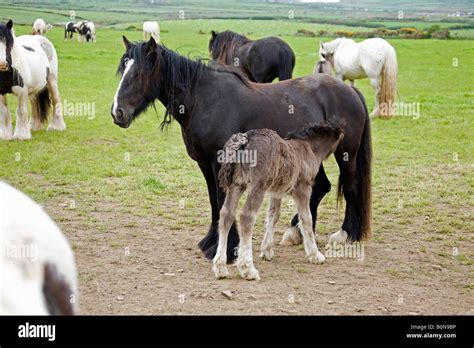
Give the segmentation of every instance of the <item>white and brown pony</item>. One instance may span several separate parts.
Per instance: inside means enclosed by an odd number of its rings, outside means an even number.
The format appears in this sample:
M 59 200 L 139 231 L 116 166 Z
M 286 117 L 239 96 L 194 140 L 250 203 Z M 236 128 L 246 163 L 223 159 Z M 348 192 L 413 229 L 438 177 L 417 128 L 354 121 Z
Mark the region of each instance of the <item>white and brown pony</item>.
M 159 25 L 157 21 L 145 21 L 143 24 L 143 32 L 144 40 L 146 40 L 150 37 L 153 37 L 158 44 L 160 41 L 160 29 Z
M 343 38 L 339 38 L 327 43 L 320 43 L 320 56 L 321 60 L 330 62 L 336 74 L 336 77 L 342 80 L 349 80 L 352 86 L 355 79 L 369 78 L 376 95 L 374 108 L 370 115 L 371 117 L 378 116 L 391 116 L 397 89 L 397 59 L 395 49 L 386 40 L 379 38 L 371 38 L 358 43 L 350 39 Z
M 0 24 L 0 139 L 8 140 L 12 138 L 22 140 L 31 138 L 31 130 L 40 130 L 48 120 L 49 109 L 53 106 L 54 110 L 54 116 L 47 129 L 61 131 L 67 129 L 63 118 L 58 87 L 58 60 L 56 50 L 50 41 L 46 37 L 26 35 L 16 38 L 13 31 L 13 24 L 11 20 L 6 24 Z M 7 103 L 6 94 L 13 94 L 18 97 L 18 102 L 16 126 L 14 133 L 12 131 L 12 122 Z M 31 103 L 31 122 L 28 113 L 28 99 Z
M 0 315 L 71 315 L 78 312 L 78 295 L 77 272 L 73 252 L 65 236 L 57 226 L 38 204 L 21 192 L 0 181 L 0 209 L 2 216 L 0 223 Z
M 33 26 L 33 30 L 32 34 L 35 35 L 39 35 L 44 36 L 48 30 L 55 28 L 53 26 L 53 25 L 47 23 L 42 19 L 38 19 L 34 22 Z
M 227 277 L 227 244 L 228 234 L 234 219 L 240 197 L 248 189 L 248 195 L 240 217 L 240 241 L 236 264 L 242 278 L 250 280 L 260 280 L 259 273 L 254 267 L 252 253 L 252 232 L 258 211 L 267 191 L 271 195 L 265 223 L 265 233 L 261 246 L 261 258 L 268 260 L 273 259 L 273 239 L 275 226 L 279 218 L 282 197 L 290 194 L 296 205 L 300 221 L 299 225 L 307 258 L 311 263 L 324 263 L 325 256 L 318 250 L 313 232 L 310 205 L 313 184 L 322 161 L 335 151 L 343 135 L 343 130 L 326 122 L 320 122 L 289 135 L 286 139 L 282 139 L 275 131 L 268 129 L 259 129 L 233 135 L 225 145 L 222 151 L 222 164 L 219 174 L 219 183 L 226 193 L 225 201 L 220 211 L 218 247 L 213 263 L 213 269 L 217 278 Z

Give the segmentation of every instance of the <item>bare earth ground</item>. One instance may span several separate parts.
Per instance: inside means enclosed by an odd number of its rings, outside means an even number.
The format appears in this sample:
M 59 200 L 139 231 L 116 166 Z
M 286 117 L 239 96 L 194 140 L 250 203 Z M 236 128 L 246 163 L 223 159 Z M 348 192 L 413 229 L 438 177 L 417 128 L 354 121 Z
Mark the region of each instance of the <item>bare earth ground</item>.
M 401 226 L 401 231 L 393 230 L 394 217 L 389 214 L 375 214 L 373 239 L 364 244 L 365 260 L 353 258 L 329 258 L 324 265 L 308 264 L 302 246 L 275 246 L 275 258 L 270 262 L 260 260 L 256 255 L 262 236 L 262 213 L 260 213 L 254 239 L 255 264 L 262 278 L 259 282 L 251 282 L 240 279 L 234 266 L 230 266 L 231 279 L 215 280 L 211 265 L 197 248 L 197 244 L 207 230 L 207 225 L 178 230 L 163 227 L 163 217 L 157 215 L 146 217 L 134 215 L 134 208 L 99 200 L 87 208 L 88 214 L 81 213 L 81 209 L 70 209 L 65 201 L 55 200 L 44 207 L 59 223 L 73 245 L 79 270 L 80 288 L 80 310 L 82 314 L 287 314 L 295 315 L 324 314 L 334 315 L 343 314 L 474 314 L 474 300 L 472 294 L 472 265 L 456 256 L 456 250 L 465 250 L 473 244 L 461 235 L 472 232 L 459 231 L 461 238 L 428 238 L 429 221 L 437 215 L 414 218 L 410 224 Z M 339 225 L 340 217 L 336 210 L 323 205 L 321 215 L 334 230 Z M 288 219 L 282 217 L 277 228 L 276 241 L 280 240 Z M 318 235 L 318 247 L 323 250 L 330 233 Z M 201 215 L 208 210 L 206 197 L 202 196 L 205 204 L 191 213 Z M 443 213 L 462 219 L 459 211 L 446 212 L 450 207 L 442 206 Z M 226 290 L 232 291 L 232 299 L 228 299 L 221 293 Z M 181 209 L 170 207 L 179 217 Z M 74 204 L 83 204 L 79 196 Z M 470 214 L 465 212 L 464 217 L 469 220 Z

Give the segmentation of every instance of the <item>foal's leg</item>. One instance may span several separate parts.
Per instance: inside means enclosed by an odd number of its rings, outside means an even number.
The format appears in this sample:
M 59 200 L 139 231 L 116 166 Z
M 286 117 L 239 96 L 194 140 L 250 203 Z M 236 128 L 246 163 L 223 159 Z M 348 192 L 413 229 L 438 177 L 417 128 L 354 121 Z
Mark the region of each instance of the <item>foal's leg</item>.
M 6 140 L 10 140 L 12 137 L 12 129 L 11 116 L 8 107 L 6 95 L 0 95 L 0 139 Z
M 252 248 L 252 232 L 258 211 L 263 201 L 265 193 L 265 189 L 253 186 L 250 191 L 240 217 L 240 241 L 238 254 L 238 258 L 236 264 L 241 276 L 248 280 L 260 280 L 259 273 L 255 268 L 253 263 Z
M 380 96 L 380 77 L 378 76 L 376 77 L 369 77 L 370 82 L 375 92 L 375 102 L 373 111 L 370 113 L 370 117 L 375 117 L 380 115 L 380 102 L 379 104 Z M 382 107 L 386 107 L 388 106 L 384 106 Z
M 18 97 L 18 103 L 16 125 L 14 135 L 14 139 L 22 140 L 31 139 L 31 133 L 30 124 L 28 118 L 28 91 L 26 87 L 21 88 L 19 87 L 14 87 L 14 89 L 19 89 L 15 93 Z
M 52 75 L 48 81 L 47 87 L 51 95 L 52 103 L 54 109 L 54 113 L 53 118 L 50 124 L 47 128 L 48 131 L 54 130 L 57 131 L 62 131 L 66 129 L 66 125 L 63 118 L 62 107 L 60 99 L 59 90 L 57 81 L 57 77 Z
M 265 234 L 261 246 L 261 252 L 260 256 L 262 259 L 270 261 L 274 257 L 273 244 L 273 239 L 275 226 L 278 221 L 280 215 L 281 199 L 274 196 L 270 196 L 270 201 L 267 212 L 265 224 Z
M 229 231 L 235 219 L 235 213 L 240 198 L 243 192 L 242 188 L 234 187 L 230 191 L 226 196 L 225 201 L 220 211 L 219 226 L 219 234 L 217 251 L 213 261 L 213 270 L 217 279 L 228 277 L 228 271 L 226 266 L 227 262 L 227 242 Z
M 301 220 L 300 225 L 301 231 L 303 235 L 303 242 L 307 258 L 313 263 L 322 263 L 326 260 L 324 256 L 318 249 L 315 240 L 314 234 L 311 228 L 311 214 L 309 204 L 311 190 L 310 186 L 295 191 L 292 195 L 294 199 L 297 206 L 299 216 Z
M 317 214 L 317 210 L 320 203 L 324 196 L 329 192 L 331 188 L 331 184 L 326 174 L 322 162 L 314 182 L 310 202 L 310 206 L 313 222 L 312 226 L 314 230 L 316 230 Z M 285 233 L 280 243 L 282 245 L 296 245 L 302 243 L 302 236 L 301 232 L 299 228 L 299 221 L 298 214 L 295 214 L 291 222 L 291 226 Z

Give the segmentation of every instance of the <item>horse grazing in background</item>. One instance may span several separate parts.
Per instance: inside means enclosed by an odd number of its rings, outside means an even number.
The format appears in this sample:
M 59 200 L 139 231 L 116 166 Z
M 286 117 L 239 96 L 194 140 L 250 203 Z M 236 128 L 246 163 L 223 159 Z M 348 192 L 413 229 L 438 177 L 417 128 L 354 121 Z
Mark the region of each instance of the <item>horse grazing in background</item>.
M 209 44 L 209 49 L 212 59 L 217 60 L 219 63 L 236 67 L 245 73 L 251 81 L 261 83 L 271 83 L 276 77 L 281 81 L 291 79 L 295 63 L 295 56 L 293 51 L 289 45 L 278 37 L 269 37 L 257 40 L 251 40 L 244 36 L 231 31 L 227 31 L 219 33 L 212 31 L 212 35 Z
M 330 62 L 326 60 L 319 60 L 315 65 L 313 72 L 313 74 L 324 74 L 331 75 L 332 71 L 332 67 Z
M 261 246 L 261 258 L 269 261 L 274 257 L 273 246 L 274 229 L 279 218 L 282 197 L 287 194 L 292 196 L 297 208 L 306 256 L 313 263 L 324 263 L 325 256 L 318 250 L 312 228 L 312 219 L 310 205 L 310 200 L 315 177 L 323 160 L 333 153 L 343 136 L 343 130 L 322 121 L 291 134 L 284 140 L 272 129 L 259 129 L 233 135 L 222 150 L 222 164 L 218 177 L 220 185 L 227 194 L 220 213 L 218 246 L 216 255 L 213 261 L 213 269 L 217 279 L 227 277 L 227 243 L 228 233 L 234 220 L 240 197 L 248 189 L 248 195 L 240 217 L 240 241 L 236 265 L 242 277 L 249 280 L 260 280 L 259 273 L 254 267 L 252 253 L 252 233 L 258 211 L 263 201 L 265 194 L 269 192 L 270 199 L 265 222 L 265 233 Z M 236 160 L 251 158 L 253 153 L 255 158 L 255 162 Z
M 85 21 L 81 21 L 76 24 L 77 31 L 79 35 L 78 38 L 78 42 L 85 42 L 83 41 L 90 42 L 96 42 L 96 35 L 95 24 L 92 22 L 87 21 L 83 20 Z
M 77 27 L 76 23 L 70 21 L 65 24 L 64 38 L 65 40 L 70 39 L 72 40 L 73 38 L 74 33 L 77 33 Z
M 48 115 L 52 104 L 54 108 L 54 117 L 47 129 L 61 131 L 67 129 L 63 118 L 58 87 L 58 60 L 56 50 L 50 41 L 46 37 L 26 35 L 16 38 L 13 32 L 13 24 L 11 20 L 5 25 L 0 23 L 0 139 L 12 139 L 12 122 L 7 103 L 6 94 L 12 93 L 18 97 L 18 102 L 16 126 L 13 138 L 22 140 L 31 138 L 31 129 L 39 131 L 48 120 Z M 32 116 L 31 125 L 28 115 L 28 99 L 30 100 Z
M 207 65 L 199 60 L 192 60 L 156 43 L 152 37 L 148 42 L 132 43 L 123 36 L 126 50 L 119 63 L 118 71 L 121 77 L 111 109 L 112 118 L 119 127 L 126 128 L 157 99 L 167 108 L 162 128 L 174 118 L 180 124 L 185 145 L 189 156 L 197 162 L 206 180 L 212 211 L 212 221 L 208 235 L 198 244 L 209 260 L 215 256 L 218 240 L 219 212 L 226 196 L 217 180 L 220 167 L 218 152 L 233 134 L 261 128 L 273 129 L 281 136 L 315 123 L 335 118 L 334 122 L 342 122 L 345 135 L 334 153 L 340 170 L 338 194 L 346 199 L 346 212 L 341 229 L 330 237 L 331 242 L 345 242 L 358 241 L 369 236 L 371 221 L 371 140 L 370 123 L 364 99 L 361 93 L 333 77 L 321 74 L 269 84 L 258 84 L 250 81 L 236 69 L 221 64 Z M 315 162 L 314 167 L 319 169 L 313 188 L 310 204 L 314 231 L 318 204 L 331 187 L 322 164 Z M 239 241 L 237 228 L 234 223 L 230 229 L 227 247 L 227 261 L 235 260 L 234 250 Z M 299 219 L 296 214 L 292 221 L 292 228 L 284 235 L 287 241 L 301 234 L 297 227 Z
M 160 43 L 160 29 L 159 25 L 157 21 L 145 21 L 143 24 L 143 32 L 144 40 L 146 40 L 150 37 L 154 38 L 156 42 Z
M 78 307 L 78 291 L 77 272 L 73 252 L 67 240 L 62 232 L 40 206 L 24 194 L 5 183 L 0 182 L 0 209 L 2 216 L 0 223 L 0 269 L 2 284 L 0 288 L 0 315 L 71 315 L 77 313 Z
M 39 35 L 44 36 L 47 31 L 54 28 L 51 24 L 46 23 L 43 19 L 38 19 L 34 22 L 33 26 L 33 30 L 32 35 Z
M 379 38 L 371 38 L 358 43 L 350 39 L 343 38 L 339 38 L 327 43 L 320 43 L 320 56 L 322 60 L 326 60 L 330 62 L 338 78 L 342 80 L 348 79 L 354 86 L 354 80 L 368 77 L 376 95 L 374 108 L 370 115 L 371 117 L 378 116 L 383 116 L 390 117 L 393 113 L 393 105 L 397 89 L 397 59 L 395 50 L 386 40 Z

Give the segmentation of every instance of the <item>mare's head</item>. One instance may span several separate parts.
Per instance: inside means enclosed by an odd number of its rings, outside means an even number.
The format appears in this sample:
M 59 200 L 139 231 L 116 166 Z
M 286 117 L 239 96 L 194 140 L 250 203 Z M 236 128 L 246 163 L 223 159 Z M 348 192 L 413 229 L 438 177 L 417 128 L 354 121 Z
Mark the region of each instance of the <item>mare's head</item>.
M 12 28 L 13 28 L 13 23 L 11 19 L 5 24 L 0 24 L 0 71 L 6 71 L 11 69 L 12 65 L 11 51 L 13 47 L 14 39 Z
M 111 113 L 115 123 L 123 128 L 128 128 L 134 119 L 148 107 L 153 101 L 158 96 L 153 93 L 155 88 L 151 88 L 151 82 L 155 72 L 155 66 L 157 63 L 158 47 L 152 36 L 148 42 L 132 43 L 123 35 L 123 39 L 125 46 L 125 52 L 121 58 L 117 71 L 122 77 L 117 89 L 112 107 Z
M 208 48 L 212 59 L 218 61 L 223 64 L 231 64 L 233 57 L 235 49 L 240 46 L 248 42 L 250 40 L 244 36 L 237 33 L 231 31 L 217 32 L 212 30 Z
M 334 67 L 334 55 L 339 44 L 341 39 L 338 38 L 330 42 L 325 43 L 321 42 L 320 43 L 320 47 L 319 54 L 322 62 L 326 60 L 329 61 Z
M 327 60 L 321 60 L 317 62 L 314 71 L 314 73 L 321 74 L 326 74 L 331 75 L 332 70 L 332 66 L 330 62 Z

